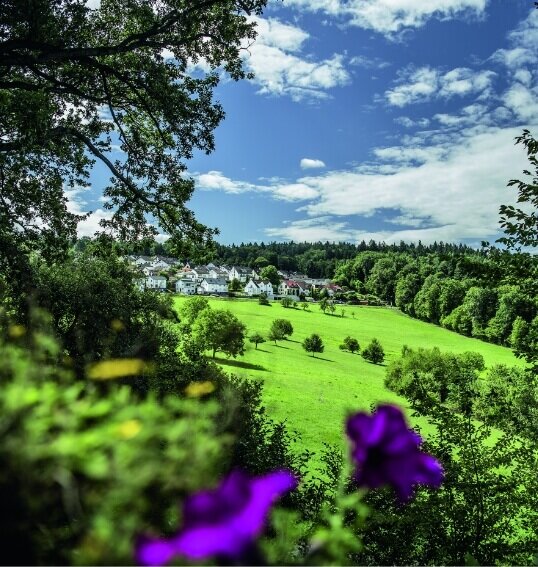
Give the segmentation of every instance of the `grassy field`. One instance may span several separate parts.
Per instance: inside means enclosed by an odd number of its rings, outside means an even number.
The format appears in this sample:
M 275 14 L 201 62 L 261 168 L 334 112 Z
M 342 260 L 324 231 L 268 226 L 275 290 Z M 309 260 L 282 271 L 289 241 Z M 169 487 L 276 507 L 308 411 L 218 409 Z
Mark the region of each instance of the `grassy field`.
M 367 363 L 360 355 L 340 351 L 338 346 L 347 335 L 355 337 L 363 349 L 374 336 L 382 343 L 386 355 L 385 364 L 399 356 L 402 346 L 431 348 L 437 346 L 443 351 L 461 352 L 474 351 L 482 354 L 487 366 L 499 363 L 510 365 L 522 365 L 509 349 L 462 336 L 434 325 L 418 321 L 390 308 L 341 306 L 345 309 L 345 317 L 323 314 L 317 305 L 310 305 L 310 312 L 300 309 L 285 309 L 277 303 L 262 307 L 254 300 L 210 299 L 211 308 L 230 310 L 247 325 L 249 334 L 256 331 L 266 336 L 273 319 L 284 318 L 291 321 L 295 331 L 288 341 L 262 343 L 257 349 L 248 342 L 244 357 L 228 359 L 219 353 L 216 360 L 225 370 L 264 382 L 264 399 L 269 415 L 276 420 L 286 420 L 289 427 L 300 435 L 302 447 L 318 452 L 324 442 L 341 444 L 343 437 L 343 421 L 348 412 L 368 408 L 375 402 L 394 402 L 406 408 L 406 401 L 386 389 L 383 384 L 386 366 Z M 325 343 L 325 351 L 314 358 L 302 349 L 302 340 L 314 332 L 319 333 Z M 184 299 L 177 296 L 175 306 L 179 308 Z M 418 422 L 422 428 L 427 429 L 426 422 Z

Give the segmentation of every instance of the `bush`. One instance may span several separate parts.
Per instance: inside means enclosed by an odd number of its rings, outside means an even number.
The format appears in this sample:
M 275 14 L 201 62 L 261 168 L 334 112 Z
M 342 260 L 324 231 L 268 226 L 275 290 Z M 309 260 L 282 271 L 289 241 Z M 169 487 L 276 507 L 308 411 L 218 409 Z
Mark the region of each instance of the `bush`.
M 249 342 L 255 344 L 255 348 L 257 349 L 258 344 L 260 344 L 266 342 L 265 338 L 259 333 L 258 334 L 257 332 L 252 334 L 249 338 Z
M 354 338 L 347 336 L 344 340 L 342 344 L 339 345 L 340 350 L 346 350 L 354 354 L 355 352 L 359 352 L 360 348 L 359 342 Z
M 366 360 L 374 364 L 379 364 L 383 362 L 385 357 L 384 350 L 382 346 L 375 337 L 368 346 L 362 351 L 361 356 Z
M 270 305 L 269 301 L 265 292 L 263 292 L 259 295 L 258 300 L 259 305 L 267 306 Z
M 288 308 L 295 307 L 295 303 L 296 303 L 292 298 L 288 296 L 284 296 L 281 300 L 281 304 L 284 308 Z

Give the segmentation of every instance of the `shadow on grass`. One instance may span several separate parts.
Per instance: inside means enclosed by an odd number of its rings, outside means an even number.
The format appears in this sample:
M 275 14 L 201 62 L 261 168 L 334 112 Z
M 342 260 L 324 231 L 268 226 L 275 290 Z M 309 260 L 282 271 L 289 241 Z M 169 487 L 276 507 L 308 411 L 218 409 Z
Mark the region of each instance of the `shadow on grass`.
M 288 341 L 286 342 L 298 343 L 301 341 L 291 339 L 289 338 L 288 338 L 284 340 Z
M 256 351 L 265 353 L 269 353 L 271 352 L 260 348 L 256 348 L 258 349 L 253 349 Z
M 285 345 L 275 344 L 277 345 L 273 345 L 279 348 L 288 349 L 289 351 L 289 347 L 283 346 Z
M 267 372 L 267 369 L 261 365 L 253 364 L 233 359 L 232 358 L 228 359 L 216 358 L 214 359 L 210 358 L 215 362 L 222 365 L 246 369 L 263 371 Z
M 335 362 L 334 360 L 326 359 L 321 357 L 315 356 L 316 357 L 310 356 L 311 359 L 320 360 L 320 361 Z

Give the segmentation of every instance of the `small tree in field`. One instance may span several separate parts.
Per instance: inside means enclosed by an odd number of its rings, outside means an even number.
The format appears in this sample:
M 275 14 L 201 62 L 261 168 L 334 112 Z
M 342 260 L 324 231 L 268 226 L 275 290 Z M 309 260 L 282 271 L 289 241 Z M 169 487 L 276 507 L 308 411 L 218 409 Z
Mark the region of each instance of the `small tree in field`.
M 259 295 L 258 302 L 261 306 L 262 305 L 266 306 L 269 305 L 269 301 L 265 292 L 263 292 Z
M 375 337 L 367 347 L 362 350 L 361 356 L 366 360 L 375 364 L 379 364 L 383 362 L 385 357 L 384 350 L 382 346 Z
M 360 350 L 360 346 L 358 341 L 354 338 L 347 336 L 339 347 L 342 350 L 346 350 L 354 354 L 354 353 L 359 351 Z
M 302 305 L 303 312 L 304 311 L 309 310 L 309 304 L 307 302 L 303 302 Z
M 213 353 L 213 359 L 218 351 L 222 352 L 228 356 L 244 355 L 244 342 L 246 327 L 234 314 L 227 310 L 216 310 L 206 309 L 200 313 L 193 326 L 192 331 L 192 335 L 195 341 L 205 349 L 211 349 Z
M 294 307 L 295 302 L 292 298 L 288 296 L 284 296 L 281 300 L 281 305 L 285 308 L 289 308 Z
M 277 340 L 284 340 L 293 334 L 293 327 L 290 321 L 283 319 L 275 319 L 272 324 L 269 334 L 269 339 L 275 341 L 275 345 Z
M 255 345 L 256 350 L 259 343 L 260 344 L 266 342 L 265 338 L 259 333 L 255 332 L 249 338 L 249 342 L 254 343 Z
M 314 333 L 309 337 L 305 338 L 302 345 L 306 352 L 311 352 L 314 358 L 316 352 L 321 353 L 324 351 L 324 347 L 323 342 L 321 338 L 318 334 Z

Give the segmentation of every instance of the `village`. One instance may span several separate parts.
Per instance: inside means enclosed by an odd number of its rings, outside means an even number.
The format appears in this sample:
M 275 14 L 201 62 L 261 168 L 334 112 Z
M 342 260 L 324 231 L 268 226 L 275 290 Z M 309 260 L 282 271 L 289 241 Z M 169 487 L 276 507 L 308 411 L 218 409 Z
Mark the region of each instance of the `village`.
M 311 278 L 305 274 L 276 270 L 280 283 L 262 276 L 263 271 L 243 266 L 216 265 L 212 263 L 198 266 L 166 256 L 131 256 L 125 257 L 135 272 L 134 278 L 139 289 L 144 290 L 170 291 L 185 295 L 207 295 L 228 296 L 230 292 L 250 297 L 265 295 L 270 300 L 278 299 L 287 296 L 296 301 L 302 300 L 310 300 L 324 289 L 330 298 L 344 289 L 329 279 Z

